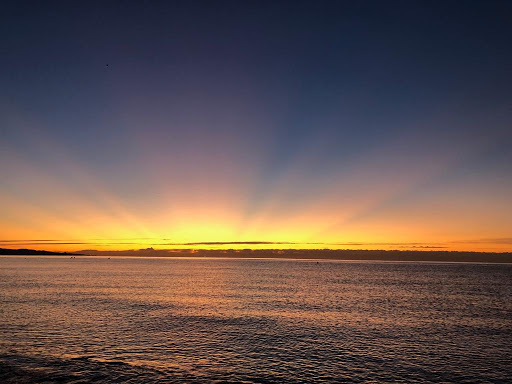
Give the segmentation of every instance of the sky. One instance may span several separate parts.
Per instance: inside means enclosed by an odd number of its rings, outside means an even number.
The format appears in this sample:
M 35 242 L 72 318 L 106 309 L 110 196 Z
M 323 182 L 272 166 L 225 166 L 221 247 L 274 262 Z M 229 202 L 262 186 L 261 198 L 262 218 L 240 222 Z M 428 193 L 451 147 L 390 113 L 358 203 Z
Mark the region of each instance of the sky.
M 511 1 L 110 1 L 106 2 L 4 1 L 0 16 L 0 247 L 62 250 L 164 248 L 291 248 L 438 249 L 512 252 L 512 5 Z

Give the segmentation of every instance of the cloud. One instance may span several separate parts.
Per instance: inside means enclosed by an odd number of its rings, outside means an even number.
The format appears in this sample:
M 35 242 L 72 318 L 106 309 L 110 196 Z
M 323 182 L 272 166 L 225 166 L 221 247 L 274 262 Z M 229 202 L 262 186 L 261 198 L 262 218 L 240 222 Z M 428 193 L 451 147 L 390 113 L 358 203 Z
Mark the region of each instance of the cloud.
M 107 248 L 112 249 L 119 245 L 119 248 L 143 246 L 169 247 L 177 249 L 184 247 L 190 247 L 197 250 L 201 246 L 214 249 L 221 249 L 233 247 L 238 248 L 245 246 L 247 248 L 262 249 L 257 246 L 275 246 L 276 249 L 281 248 L 309 249 L 313 247 L 317 249 L 334 249 L 347 248 L 372 249 L 379 248 L 383 249 L 424 250 L 447 249 L 457 245 L 475 246 L 480 245 L 512 245 L 512 238 L 508 237 L 502 238 L 487 238 L 468 240 L 458 240 L 435 243 L 407 242 L 306 242 L 253 240 L 241 241 L 208 241 L 186 242 L 173 242 L 166 238 L 151 238 L 144 237 L 140 238 L 121 239 L 119 238 L 105 239 L 5 239 L 0 240 L 0 244 L 10 248 L 31 246 L 56 247 L 75 246 L 81 246 Z
M 399 248 L 447 248 L 440 245 L 428 244 L 415 242 L 411 243 L 397 242 L 301 242 L 279 241 L 263 241 L 259 240 L 239 241 L 209 241 L 187 242 L 165 242 L 171 239 L 142 238 L 134 238 L 129 241 L 121 241 L 125 239 L 90 239 L 81 241 L 72 239 L 28 239 L 6 240 L 0 240 L 0 243 L 7 245 L 96 245 L 104 246 L 115 245 L 142 245 L 135 240 L 146 240 L 145 244 L 155 246 L 218 246 L 241 245 L 295 245 L 299 246 L 303 245 L 317 245 L 322 247 L 341 246 L 353 247 L 382 246 L 389 247 L 393 246 Z M 512 244 L 512 239 L 499 239 L 503 241 L 509 240 Z
M 7 246 L 12 246 L 17 245 L 15 246 L 26 245 L 141 245 L 137 242 L 103 242 L 81 241 L 67 241 L 45 240 L 0 240 L 0 244 L 1 243 Z
M 449 247 L 443 246 L 427 246 L 429 245 L 421 246 L 422 245 L 417 246 L 413 245 L 414 246 L 409 246 L 403 245 L 405 246 L 401 246 L 398 248 L 416 249 L 445 249 Z
M 246 245 L 244 244 L 251 245 L 260 245 L 273 244 L 280 245 L 278 244 L 287 245 L 295 244 L 293 245 L 304 244 L 324 244 L 322 243 L 309 243 L 287 242 L 282 242 L 260 241 L 232 241 L 222 242 L 198 242 L 176 243 L 164 243 L 159 245 L 188 245 L 192 246 L 197 245 Z
M 456 241 L 452 241 L 449 243 L 460 244 L 505 244 L 507 245 L 512 244 L 512 238 L 484 238 L 486 239 L 466 240 Z

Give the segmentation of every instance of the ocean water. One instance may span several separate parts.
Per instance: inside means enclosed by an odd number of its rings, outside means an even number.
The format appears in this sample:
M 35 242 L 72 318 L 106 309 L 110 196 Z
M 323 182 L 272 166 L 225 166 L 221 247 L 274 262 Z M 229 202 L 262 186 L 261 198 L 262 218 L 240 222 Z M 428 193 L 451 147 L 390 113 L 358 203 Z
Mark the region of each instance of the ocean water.
M 85 383 L 90 382 L 246 382 L 432 382 L 503 383 L 512 381 L 512 266 L 495 264 L 459 264 L 213 259 L 173 259 L 78 257 L 1 257 L 0 262 L 0 383 L 55 382 Z

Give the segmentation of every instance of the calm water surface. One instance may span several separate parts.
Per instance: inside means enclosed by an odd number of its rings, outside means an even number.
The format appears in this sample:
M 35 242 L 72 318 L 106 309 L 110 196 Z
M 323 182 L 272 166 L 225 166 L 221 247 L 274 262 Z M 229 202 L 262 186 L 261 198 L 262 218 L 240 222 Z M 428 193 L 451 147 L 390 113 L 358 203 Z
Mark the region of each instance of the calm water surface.
M 452 264 L 261 260 L 98 258 L 18 257 L 1 257 L 0 262 L 0 382 L 7 382 L 297 382 L 512 382 L 512 265 Z

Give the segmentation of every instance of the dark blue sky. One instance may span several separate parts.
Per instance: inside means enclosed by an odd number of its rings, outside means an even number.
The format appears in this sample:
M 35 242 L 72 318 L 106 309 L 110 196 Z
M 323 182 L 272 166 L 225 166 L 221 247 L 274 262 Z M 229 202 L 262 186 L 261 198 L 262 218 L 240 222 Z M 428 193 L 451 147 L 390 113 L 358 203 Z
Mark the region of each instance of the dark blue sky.
M 404 217 L 396 218 L 387 211 L 412 212 L 401 206 L 407 202 L 427 213 L 434 203 L 423 198 L 440 194 L 448 206 L 456 191 L 469 191 L 477 185 L 486 187 L 459 209 L 473 210 L 482 221 L 482 212 L 496 212 L 485 219 L 496 224 L 482 237 L 504 237 L 512 225 L 491 202 L 511 203 L 512 143 L 512 3 L 508 1 L 380 1 L 376 2 L 310 1 L 40 2 L 4 1 L 0 15 L 0 107 L 2 196 L 45 210 L 53 206 L 48 196 L 35 194 L 32 185 L 43 182 L 67 188 L 68 197 L 74 194 L 103 210 L 97 188 L 123 206 L 148 231 L 159 236 L 172 236 L 173 229 L 158 230 L 166 218 L 152 222 L 159 204 L 186 207 L 208 204 L 225 208 L 227 195 L 237 202 L 227 233 L 231 239 L 263 231 L 249 229 L 271 219 L 287 217 L 289 223 L 326 214 L 321 202 L 328 205 L 326 221 L 314 224 L 324 230 L 300 228 L 300 239 L 347 237 L 352 230 L 343 226 L 375 215 L 407 227 Z M 477 238 L 484 227 L 464 229 L 454 222 L 453 238 Z M 370 227 L 371 237 L 385 237 L 387 232 Z M 430 236 L 414 235 L 424 240 L 441 238 L 437 232 Z M 183 213 L 168 214 L 179 223 Z M 201 216 L 197 219 L 207 227 L 211 222 Z M 37 233 L 36 223 L 32 229 L 15 233 Z M 207 240 L 192 234 L 186 240 Z M 91 188 L 84 175 L 99 187 Z M 347 208 L 361 205 L 354 214 Z M 371 190 L 372 196 L 356 202 Z

